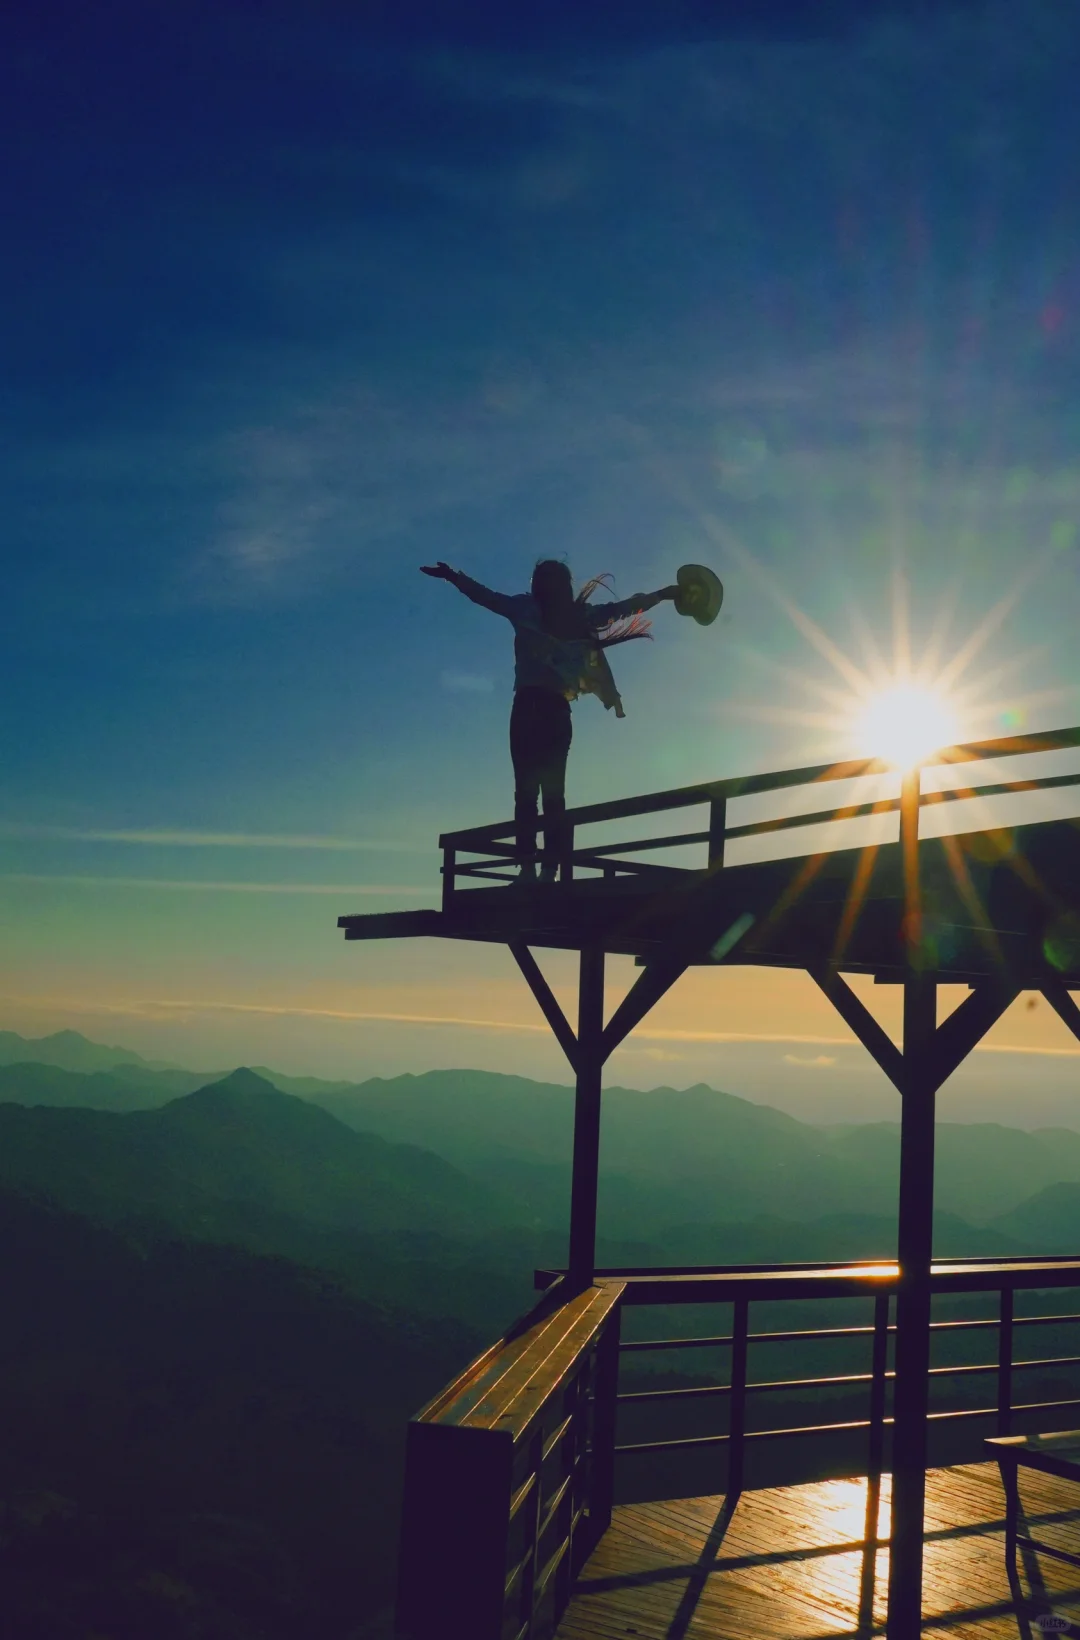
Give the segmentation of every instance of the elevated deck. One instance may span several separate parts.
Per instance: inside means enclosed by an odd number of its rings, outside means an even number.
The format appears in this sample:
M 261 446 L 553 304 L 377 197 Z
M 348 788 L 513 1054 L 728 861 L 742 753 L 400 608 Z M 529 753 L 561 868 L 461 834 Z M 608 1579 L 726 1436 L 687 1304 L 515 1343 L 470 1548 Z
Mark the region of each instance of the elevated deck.
M 729 1516 L 722 1495 L 616 1507 L 610 1526 L 578 1578 L 556 1640 L 609 1640 L 630 1635 L 643 1640 L 820 1640 L 837 1635 L 855 1640 L 884 1633 L 888 1579 L 889 1475 L 883 1476 L 878 1498 L 865 1478 L 828 1481 L 742 1493 Z M 1017 1640 L 1041 1634 L 1030 1619 L 1050 1610 L 1080 1627 L 1080 1572 L 1047 1556 L 1031 1558 L 1023 1568 L 1020 1610 L 1014 1606 L 1004 1555 L 1005 1502 L 997 1466 L 984 1463 L 928 1471 L 926 1481 L 923 1634 L 978 1640 Z M 1080 1546 L 1080 1487 L 1048 1476 L 1025 1474 L 1020 1487 L 1027 1520 L 1042 1541 L 1076 1552 Z
M 649 964 L 678 945 L 688 964 L 733 963 L 868 973 L 895 982 L 905 973 L 906 858 L 901 840 L 887 818 L 902 808 L 898 795 L 859 801 L 859 792 L 881 782 L 885 770 L 866 761 L 722 781 L 570 811 L 570 842 L 556 884 L 524 886 L 512 882 L 513 827 L 507 822 L 443 836 L 443 902 L 438 910 L 343 916 L 338 921 L 349 941 L 420 936 L 580 950 L 587 945 Z M 1021 988 L 1046 979 L 1080 980 L 1080 922 L 1080 819 L 1042 819 L 1047 793 L 1080 785 L 1080 773 L 1014 780 L 988 779 L 1001 759 L 1080 747 L 1080 730 L 1065 731 L 952 749 L 934 762 L 948 783 L 916 791 L 921 810 L 958 804 L 954 834 L 924 837 L 917 842 L 922 942 L 927 964 L 942 982 L 970 982 L 1005 972 Z M 706 830 L 583 843 L 585 831 L 704 805 L 709 813 Z M 797 845 L 800 832 L 818 845 L 813 852 L 737 861 L 739 849 Z M 993 800 L 1026 798 L 1030 819 L 1004 827 L 994 814 Z M 742 824 L 729 824 L 731 804 L 752 800 L 782 810 Z M 847 783 L 849 800 L 826 809 L 821 799 L 831 782 Z

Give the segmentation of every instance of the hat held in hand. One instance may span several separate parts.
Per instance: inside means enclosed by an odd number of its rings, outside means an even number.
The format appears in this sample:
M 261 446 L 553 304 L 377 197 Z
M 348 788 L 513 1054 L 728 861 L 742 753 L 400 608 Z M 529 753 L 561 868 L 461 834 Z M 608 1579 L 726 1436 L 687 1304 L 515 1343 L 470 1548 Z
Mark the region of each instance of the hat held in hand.
M 719 613 L 723 600 L 723 585 L 714 572 L 705 566 L 694 564 L 685 564 L 677 570 L 678 595 L 675 600 L 675 608 L 680 615 L 690 616 L 703 626 L 711 624 Z

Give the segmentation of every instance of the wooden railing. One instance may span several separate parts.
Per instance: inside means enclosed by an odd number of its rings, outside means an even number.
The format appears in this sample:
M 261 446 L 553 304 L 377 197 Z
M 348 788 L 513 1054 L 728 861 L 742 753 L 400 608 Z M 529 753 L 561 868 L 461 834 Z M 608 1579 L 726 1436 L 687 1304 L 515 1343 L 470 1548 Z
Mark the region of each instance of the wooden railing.
M 616 1405 L 679 1409 L 693 1402 L 727 1405 L 726 1430 L 615 1445 L 616 1458 L 624 1463 L 649 1453 L 685 1453 L 704 1448 L 718 1449 L 727 1456 L 723 1480 L 711 1489 L 738 1492 L 743 1487 L 747 1447 L 761 1443 L 789 1443 L 815 1436 L 825 1441 L 864 1436 L 864 1471 L 873 1477 L 887 1465 L 886 1439 L 890 1426 L 892 1306 L 899 1275 L 895 1265 L 863 1264 L 676 1270 L 623 1269 L 597 1272 L 597 1282 L 612 1278 L 622 1286 L 622 1307 L 725 1303 L 731 1305 L 731 1331 L 711 1337 L 664 1337 L 620 1342 L 620 1355 L 625 1364 L 655 1352 L 708 1352 L 727 1361 L 725 1381 L 686 1388 L 619 1391 Z M 934 1264 L 931 1282 L 933 1295 L 996 1294 L 995 1315 L 985 1317 L 932 1320 L 931 1336 L 952 1342 L 982 1331 L 996 1335 L 996 1349 L 988 1360 L 931 1366 L 931 1384 L 942 1386 L 994 1380 L 996 1394 L 973 1405 L 929 1411 L 931 1428 L 977 1421 L 992 1423 L 994 1434 L 1009 1434 L 1018 1418 L 1028 1427 L 1057 1427 L 1080 1409 L 1080 1354 L 1016 1358 L 1016 1338 L 1027 1330 L 1080 1325 L 1080 1313 L 1015 1314 L 1015 1293 L 1080 1287 L 1080 1260 L 1069 1256 L 1004 1260 L 968 1259 Z M 866 1348 L 866 1370 L 801 1377 L 757 1378 L 752 1367 L 758 1349 L 847 1339 Z M 873 1307 L 871 1324 L 755 1331 L 751 1326 L 751 1306 L 810 1300 L 858 1299 Z M 754 1415 L 759 1406 L 778 1396 L 792 1399 L 820 1390 L 866 1395 L 865 1416 L 834 1421 L 761 1426 Z M 1034 1372 L 1075 1374 L 1076 1396 L 1031 1401 L 1016 1395 L 1016 1380 Z
M 397 1635 L 408 1640 L 549 1640 L 567 1603 L 571 1583 L 609 1523 L 611 1515 L 619 1303 L 623 1284 L 611 1280 L 560 1302 L 556 1292 L 417 1415 L 409 1426 L 397 1607 Z
M 699 870 L 712 872 L 724 864 L 725 846 L 732 841 L 899 812 L 899 795 L 830 807 L 814 806 L 801 813 L 784 813 L 737 825 L 728 825 L 728 805 L 734 800 L 887 774 L 891 766 L 873 758 L 718 780 L 643 796 L 578 807 L 567 812 L 560 875 L 564 882 L 583 870 L 607 877 L 646 878 L 687 869 L 626 858 L 630 855 L 705 847 Z M 505 821 L 442 835 L 444 908 L 448 906 L 460 880 L 506 881 L 516 854 L 513 822 Z M 994 762 L 1007 757 L 1080 748 L 1080 727 L 953 746 L 924 759 L 922 767 Z M 707 824 L 697 830 L 577 847 L 582 828 L 697 807 L 707 809 Z M 1080 785 L 1080 772 L 1003 782 L 996 780 L 920 792 L 921 806 L 944 804 L 976 798 L 990 799 Z
M 550 1640 L 569 1598 L 573 1580 L 608 1526 L 618 1489 L 616 1470 L 650 1454 L 686 1455 L 703 1449 L 727 1458 L 706 1490 L 736 1496 L 744 1487 L 747 1449 L 768 1442 L 790 1451 L 805 1438 L 833 1444 L 866 1439 L 846 1471 L 878 1476 L 889 1465 L 892 1305 L 899 1277 L 895 1264 L 865 1263 L 601 1271 L 594 1285 L 565 1298 L 562 1272 L 537 1271 L 537 1284 L 551 1288 L 539 1306 L 411 1421 L 408 1439 L 396 1634 L 403 1640 Z M 1080 1257 L 944 1261 L 933 1266 L 932 1289 L 940 1298 L 996 1294 L 994 1315 L 934 1320 L 931 1334 L 953 1344 L 982 1331 L 995 1335 L 996 1348 L 986 1360 L 932 1366 L 932 1383 L 994 1381 L 995 1392 L 972 1405 L 930 1410 L 931 1425 L 990 1424 L 998 1434 L 1011 1433 L 1016 1420 L 1031 1429 L 1059 1428 L 1080 1410 L 1080 1354 L 1027 1357 L 1017 1352 L 1017 1338 L 1039 1330 L 1080 1326 L 1080 1312 L 1054 1312 L 1048 1298 L 1035 1313 L 1016 1313 L 1015 1294 L 1080 1288 Z M 727 1362 L 723 1381 L 679 1389 L 619 1388 L 619 1362 L 632 1365 L 648 1352 L 706 1352 Z M 732 1328 L 717 1335 L 619 1339 L 622 1310 L 689 1305 L 731 1305 Z M 758 1351 L 843 1340 L 867 1350 L 866 1371 L 759 1379 L 753 1370 Z M 618 1414 L 640 1408 L 679 1408 L 694 1404 L 726 1406 L 726 1428 L 677 1437 L 618 1443 Z M 758 1427 L 754 1409 L 785 1393 L 789 1398 L 821 1390 L 866 1394 L 865 1417 Z M 870 1324 L 754 1329 L 754 1308 L 806 1301 L 859 1301 L 872 1307 Z M 1075 1375 L 1076 1395 L 1034 1401 L 1016 1393 L 1017 1380 L 1036 1372 Z

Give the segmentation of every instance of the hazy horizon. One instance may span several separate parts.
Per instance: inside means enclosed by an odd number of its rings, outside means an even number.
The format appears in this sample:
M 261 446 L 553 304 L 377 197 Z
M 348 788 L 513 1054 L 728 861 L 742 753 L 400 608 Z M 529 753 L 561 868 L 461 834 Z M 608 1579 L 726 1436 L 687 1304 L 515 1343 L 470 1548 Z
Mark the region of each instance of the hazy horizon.
M 806 1123 L 899 1122 L 899 1098 L 856 1043 L 732 1044 L 723 1053 L 614 1055 L 605 1073 L 605 1085 L 651 1090 L 705 1085 L 751 1102 L 780 1109 Z M 425 1055 L 415 1042 L 411 1056 L 398 1050 L 383 1059 L 362 1050 L 354 1058 L 340 1042 L 325 1042 L 307 1057 L 291 1038 L 270 1036 L 244 1025 L 216 1038 L 217 1057 L 201 1057 L 180 1024 L 145 1021 L 137 1026 L 87 1028 L 86 1021 L 62 1020 L 46 1030 L 22 1031 L 0 1015 L 0 1027 L 30 1039 L 72 1029 L 96 1044 L 135 1051 L 147 1059 L 210 1074 L 226 1073 L 239 1066 L 266 1066 L 285 1074 L 355 1082 L 439 1070 L 488 1071 L 545 1083 L 571 1085 L 572 1076 L 553 1043 L 522 1053 L 515 1043 L 477 1058 L 442 1059 L 438 1053 Z M 978 1050 L 937 1097 L 938 1122 L 993 1123 L 1030 1130 L 1060 1126 L 1080 1130 L 1080 1098 L 1076 1092 L 1077 1052 L 1066 1049 L 1054 1054 Z M 489 1037 L 473 1036 L 474 1044 L 492 1043 Z

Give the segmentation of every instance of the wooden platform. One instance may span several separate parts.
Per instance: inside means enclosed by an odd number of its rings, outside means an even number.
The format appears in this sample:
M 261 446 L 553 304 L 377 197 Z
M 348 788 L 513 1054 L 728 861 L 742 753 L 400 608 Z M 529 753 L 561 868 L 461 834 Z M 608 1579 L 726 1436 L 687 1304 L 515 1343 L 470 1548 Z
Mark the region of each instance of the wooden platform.
M 346 940 L 429 937 L 577 950 L 590 943 L 649 963 L 675 939 L 693 965 L 718 963 L 807 968 L 832 964 L 894 980 L 903 976 L 904 885 L 899 843 L 840 850 L 709 870 L 651 868 L 641 877 L 577 877 L 571 882 L 525 889 L 513 886 L 459 888 L 441 909 L 340 916 Z M 987 975 L 1010 972 L 1022 987 L 1038 986 L 1043 976 L 1080 984 L 1080 822 L 1058 821 L 1013 828 L 1007 833 L 978 833 L 920 841 L 919 857 L 926 957 L 942 981 L 968 983 Z M 1069 925 L 1059 951 L 1047 948 L 1045 935 L 1065 917 Z
M 442 835 L 442 909 L 342 916 L 338 921 L 348 940 L 430 937 L 629 955 L 646 965 L 734 963 L 869 973 L 889 982 L 901 979 L 914 941 L 919 969 L 960 984 L 1007 976 L 1018 989 L 1080 977 L 1080 771 L 1047 774 L 1040 756 L 1080 750 L 1080 727 L 943 748 L 903 775 L 874 758 L 742 776 L 578 807 L 566 812 L 556 844 L 560 881 L 549 884 L 510 883 L 517 854 L 514 822 L 503 821 Z M 1067 802 L 1072 815 L 1052 818 L 1045 805 L 1049 793 Z M 1011 760 L 1021 778 L 1001 780 L 1000 760 Z M 938 809 L 942 823 L 920 828 L 925 809 Z M 644 835 L 641 823 L 653 815 L 664 835 Z
M 620 1506 L 607 1533 L 587 1563 L 556 1635 L 558 1640 L 774 1640 L 821 1640 L 834 1636 L 867 1637 L 884 1633 L 889 1549 L 866 1546 L 867 1480 L 854 1478 L 744 1493 L 728 1520 L 722 1496 Z M 1022 1588 L 1027 1608 L 1017 1613 L 1012 1603 L 1004 1560 L 1004 1498 L 996 1464 L 978 1464 L 928 1472 L 925 1526 L 924 1633 L 966 1640 L 1039 1640 L 1042 1631 L 1030 1622 L 1033 1615 L 1051 1610 L 1072 1620 L 1080 1633 L 1080 1571 L 1045 1556 L 1022 1567 Z M 1080 1545 L 1080 1487 L 1048 1476 L 1021 1474 L 1021 1495 L 1028 1522 L 1047 1543 L 1073 1549 Z M 884 1476 L 878 1510 L 881 1531 L 888 1530 L 889 1476 Z

